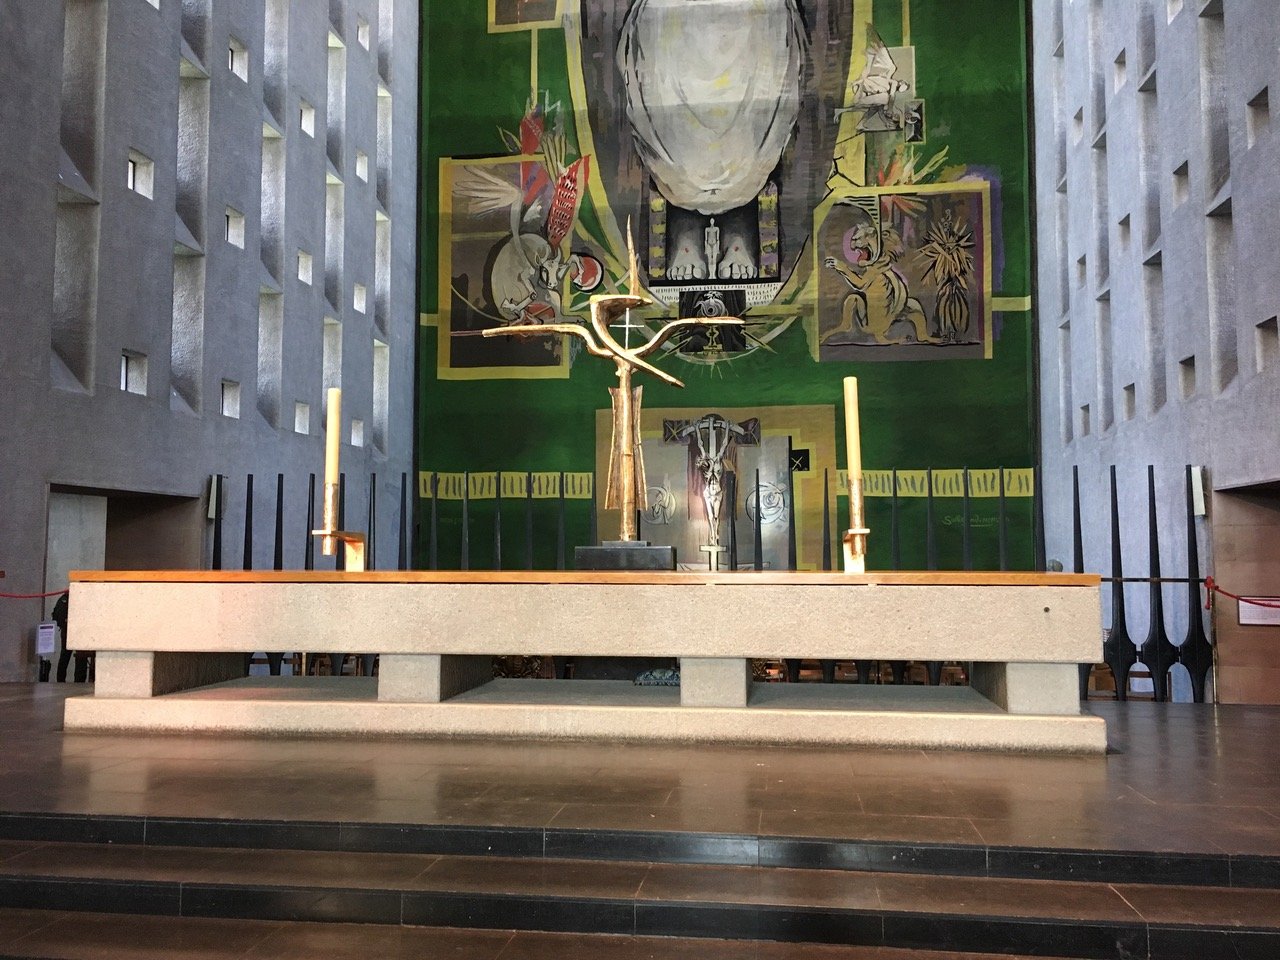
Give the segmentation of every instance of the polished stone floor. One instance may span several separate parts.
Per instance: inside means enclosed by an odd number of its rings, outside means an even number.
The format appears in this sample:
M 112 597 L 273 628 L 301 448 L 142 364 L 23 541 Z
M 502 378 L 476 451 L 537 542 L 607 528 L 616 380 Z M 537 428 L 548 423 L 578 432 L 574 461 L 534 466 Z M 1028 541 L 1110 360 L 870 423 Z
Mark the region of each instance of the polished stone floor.
M 85 688 L 44 684 L 0 686 L 0 810 L 103 814 L 686 831 L 945 843 L 1280 856 L 1280 767 L 1276 745 L 1280 708 L 1096 703 L 1089 708 L 1108 720 L 1111 751 L 1105 758 L 1020 756 L 942 752 L 530 743 L 260 739 L 62 733 L 63 697 L 85 694 Z
M 786 943 L 473 930 L 354 924 L 341 925 L 243 920 L 183 919 L 24 910 L 0 911 L 0 951 L 65 960 L 232 960 L 419 960 L 452 957 L 461 960 L 987 960 L 991 958 L 965 953 Z M 1007 955 L 1001 960 L 1028 960 Z

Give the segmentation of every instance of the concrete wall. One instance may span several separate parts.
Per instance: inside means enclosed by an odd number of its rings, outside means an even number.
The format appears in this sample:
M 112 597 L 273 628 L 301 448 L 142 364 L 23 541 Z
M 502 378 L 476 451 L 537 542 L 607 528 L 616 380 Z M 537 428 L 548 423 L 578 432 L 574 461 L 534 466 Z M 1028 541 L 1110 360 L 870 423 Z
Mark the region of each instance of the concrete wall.
M 1107 503 L 1110 465 L 1117 465 L 1126 574 L 1147 575 L 1146 465 L 1155 464 L 1165 575 L 1184 575 L 1183 467 L 1203 464 L 1209 487 L 1223 489 L 1280 479 L 1280 447 L 1275 412 L 1280 406 L 1280 361 L 1275 326 L 1280 307 L 1280 223 L 1274 216 L 1280 144 L 1268 104 L 1280 90 L 1280 19 L 1271 0 L 1035 0 L 1033 9 L 1042 423 L 1048 556 L 1071 566 L 1071 468 L 1080 468 L 1086 570 L 1107 571 L 1110 563 Z M 1148 629 L 1146 587 L 1133 584 L 1129 593 L 1130 633 L 1140 641 Z M 1177 643 L 1185 633 L 1187 608 L 1180 588 L 1165 593 L 1170 635 Z M 1200 528 L 1202 567 L 1213 569 L 1212 515 Z
M 307 474 L 323 469 L 324 386 L 343 386 L 344 433 L 356 418 L 364 423 L 364 446 L 343 445 L 348 527 L 364 529 L 369 475 L 378 474 L 378 564 L 395 564 L 400 475 L 411 470 L 413 365 L 417 322 L 413 252 L 416 206 L 418 7 L 414 0 L 52 0 L 6 5 L 0 30 L 0 219 L 0 438 L 0 566 L 5 592 L 39 592 L 45 585 L 46 519 L 50 488 L 137 492 L 201 499 L 214 472 L 227 475 L 224 563 L 241 564 L 245 475 L 256 474 L 253 563 L 272 564 L 276 473 L 286 474 L 285 566 L 302 566 Z M 35 669 L 26 639 L 42 610 L 37 601 L 0 600 L 0 681 L 31 677 Z M 121 389 L 121 356 L 145 363 L 145 385 Z M 325 320 L 338 321 L 341 346 L 325 369 Z M 223 381 L 239 384 L 239 416 L 223 415 Z M 244 216 L 242 247 L 227 240 L 227 208 Z M 298 250 L 313 256 L 313 280 L 298 280 Z M 307 433 L 294 432 L 297 403 L 311 408 Z M 301 130 L 302 101 L 315 107 L 313 136 Z M 137 190 L 126 183 L 129 158 L 140 161 Z M 189 522 L 203 525 L 207 563 L 210 527 L 191 509 Z M 366 287 L 364 311 L 355 308 L 356 284 Z

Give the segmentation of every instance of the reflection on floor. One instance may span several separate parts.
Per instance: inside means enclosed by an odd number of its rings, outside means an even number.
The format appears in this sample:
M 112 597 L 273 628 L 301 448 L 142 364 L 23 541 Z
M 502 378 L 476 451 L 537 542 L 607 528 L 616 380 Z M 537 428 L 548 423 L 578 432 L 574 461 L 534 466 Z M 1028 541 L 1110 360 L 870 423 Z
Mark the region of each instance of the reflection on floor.
M 1113 751 L 1104 757 L 576 743 L 186 737 L 67 734 L 58 729 L 66 686 L 0 686 L 0 956 L 11 957 L 157 956 L 248 957 L 673 958 L 720 960 L 958 960 L 967 951 L 1075 958 L 1202 960 L 1280 956 L 1280 777 L 1273 742 L 1280 709 L 1108 703 L 1088 707 L 1108 718 Z M 799 692 L 820 704 L 833 693 L 815 687 Z
M 60 732 L 62 699 L 72 687 L 47 685 L 0 687 L 0 728 L 7 746 L 0 764 L 0 795 L 7 810 L 249 818 L 685 830 L 937 842 L 1280 855 L 1280 770 L 1275 761 L 1275 731 L 1280 708 L 1092 703 L 1088 709 L 1107 717 L 1113 751 L 1104 758 L 840 750 L 517 742 L 316 740 L 117 736 Z

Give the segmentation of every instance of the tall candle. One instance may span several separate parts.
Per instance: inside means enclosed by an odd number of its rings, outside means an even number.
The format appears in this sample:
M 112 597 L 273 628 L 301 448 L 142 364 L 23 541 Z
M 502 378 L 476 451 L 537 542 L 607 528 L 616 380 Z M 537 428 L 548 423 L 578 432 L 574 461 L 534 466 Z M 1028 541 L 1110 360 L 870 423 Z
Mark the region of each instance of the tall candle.
M 327 397 L 326 452 L 324 481 L 326 485 L 337 485 L 339 481 L 339 466 L 341 435 L 341 388 L 329 388 Z
M 850 485 L 862 477 L 862 465 L 858 400 L 858 386 L 856 377 L 846 377 L 843 381 L 847 462 L 847 472 Z

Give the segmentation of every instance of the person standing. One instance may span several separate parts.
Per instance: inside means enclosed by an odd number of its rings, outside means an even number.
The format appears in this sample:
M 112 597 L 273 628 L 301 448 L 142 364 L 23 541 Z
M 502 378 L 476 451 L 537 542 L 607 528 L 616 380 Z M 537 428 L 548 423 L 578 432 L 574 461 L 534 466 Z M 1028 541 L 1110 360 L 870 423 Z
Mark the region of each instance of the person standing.
M 55 603 L 51 615 L 58 627 L 62 645 L 56 673 L 56 682 L 66 683 L 67 668 L 73 653 L 68 643 L 68 627 L 69 593 L 63 593 Z M 84 683 L 87 678 L 89 658 L 87 653 L 76 652 L 75 656 L 76 660 L 73 678 L 75 683 Z

